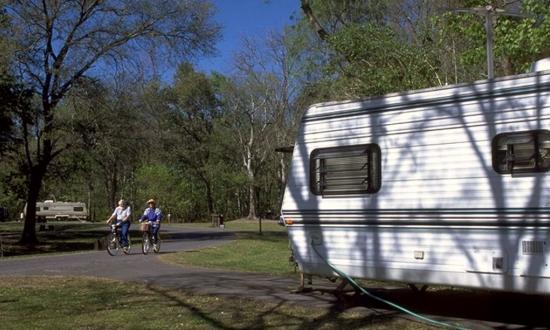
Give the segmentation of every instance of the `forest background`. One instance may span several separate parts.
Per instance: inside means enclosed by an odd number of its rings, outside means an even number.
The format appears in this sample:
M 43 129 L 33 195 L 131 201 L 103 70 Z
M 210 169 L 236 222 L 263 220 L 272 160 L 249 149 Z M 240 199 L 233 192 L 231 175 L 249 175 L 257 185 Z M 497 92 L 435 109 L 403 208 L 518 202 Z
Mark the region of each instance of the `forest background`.
M 141 209 L 148 198 L 155 198 L 165 214 L 170 213 L 172 221 L 185 222 L 207 221 L 211 214 L 222 214 L 228 219 L 278 214 L 291 156 L 274 150 L 292 145 L 303 111 L 313 103 L 378 96 L 388 93 L 487 79 L 485 17 L 457 11 L 466 8 L 498 8 L 515 15 L 495 15 L 492 24 L 494 32 L 494 60 L 496 77 L 527 72 L 533 61 L 550 56 L 550 0 L 372 0 L 298 0 L 301 10 L 282 31 L 274 31 L 261 38 L 244 40 L 245 47 L 235 54 L 230 75 L 196 70 L 196 60 L 215 51 L 214 46 L 220 35 L 220 26 L 213 19 L 216 8 L 207 0 L 160 1 L 130 0 L 70 0 L 20 1 L 0 0 L 0 206 L 6 206 L 14 219 L 28 203 L 21 244 L 36 243 L 34 203 L 47 199 L 87 202 L 93 220 L 106 219 L 119 199 L 125 197 L 135 209 Z M 159 74 L 166 67 L 173 67 L 174 77 L 169 80 Z

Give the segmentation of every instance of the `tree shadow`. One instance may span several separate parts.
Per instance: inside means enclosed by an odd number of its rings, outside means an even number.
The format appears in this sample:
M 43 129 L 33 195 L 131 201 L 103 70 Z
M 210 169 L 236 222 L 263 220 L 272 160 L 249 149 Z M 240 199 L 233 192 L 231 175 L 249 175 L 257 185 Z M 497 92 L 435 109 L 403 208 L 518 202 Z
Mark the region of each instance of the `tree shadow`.
M 258 305 L 258 300 L 233 296 L 229 294 L 219 295 L 221 299 L 227 300 L 207 309 L 187 300 L 176 294 L 173 289 L 161 288 L 151 284 L 147 284 L 147 289 L 163 296 L 189 311 L 213 327 L 224 329 L 241 329 L 292 328 L 300 329 L 341 328 L 350 329 L 363 328 L 367 325 L 377 326 L 389 326 L 397 321 L 408 323 L 412 321 L 401 318 L 397 313 L 390 311 L 376 311 L 372 310 L 367 313 L 355 313 L 354 317 L 348 317 L 346 309 L 342 308 L 340 304 L 333 304 L 328 307 L 312 307 L 305 304 L 297 303 L 283 297 L 276 292 L 263 298 L 264 303 Z M 222 312 L 230 315 L 237 325 L 228 325 L 227 321 L 220 320 L 219 316 Z M 259 307 L 250 310 L 243 310 L 243 304 L 238 302 L 247 302 Z M 250 285 L 252 290 L 254 285 Z M 354 307 L 349 307 L 350 311 Z

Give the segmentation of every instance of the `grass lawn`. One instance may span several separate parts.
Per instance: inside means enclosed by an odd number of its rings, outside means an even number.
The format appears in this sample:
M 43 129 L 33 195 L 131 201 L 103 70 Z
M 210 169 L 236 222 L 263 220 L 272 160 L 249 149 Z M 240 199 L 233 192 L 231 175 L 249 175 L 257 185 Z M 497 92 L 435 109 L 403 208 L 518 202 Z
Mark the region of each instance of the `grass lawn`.
M 230 220 L 224 222 L 225 229 L 235 231 L 242 231 L 259 232 L 259 220 L 236 219 L 238 220 Z M 267 220 L 263 219 L 261 223 L 262 223 L 262 231 L 272 232 L 270 231 L 286 232 L 286 227 L 278 225 L 277 220 Z M 212 228 L 211 222 L 198 222 L 196 223 L 178 223 L 164 224 L 175 227 L 192 228 Z
M 39 231 L 40 225 L 37 223 L 37 237 L 40 243 L 33 247 L 29 247 L 21 246 L 17 243 L 20 238 L 23 227 L 23 223 L 19 222 L 0 222 L 0 255 L 4 257 L 30 255 L 48 253 L 58 253 L 78 251 L 91 250 L 97 245 L 97 240 L 103 238 L 106 234 L 108 229 L 104 222 L 87 223 L 83 223 L 75 221 L 63 222 L 51 221 L 47 223 L 52 230 L 46 231 Z M 258 231 L 258 221 L 237 220 L 226 222 L 226 229 L 231 230 L 250 232 Z M 284 232 L 285 228 L 277 225 L 275 221 L 271 220 L 262 220 L 262 230 L 269 232 L 275 231 Z M 186 223 L 182 224 L 164 224 L 167 226 L 190 228 L 211 228 L 210 223 Z M 130 235 L 133 243 L 139 245 L 141 238 L 141 234 L 138 229 L 140 227 L 134 224 L 131 228 Z
M 202 267 L 215 268 L 246 272 L 257 272 L 275 275 L 287 275 L 294 272 L 294 267 L 291 266 L 288 261 L 290 254 L 286 233 L 266 233 L 259 235 L 255 233 L 238 233 L 236 240 L 221 246 L 205 248 L 198 251 L 173 253 L 162 255 L 161 259 L 167 262 L 185 265 L 190 265 Z
M 0 254 L 5 257 L 50 253 L 59 253 L 89 250 L 93 250 L 96 245 L 98 240 L 102 239 L 108 233 L 108 226 L 103 222 L 88 223 L 83 223 L 75 221 L 61 222 L 53 222 L 48 222 L 48 226 L 54 230 L 46 231 L 39 231 L 39 223 L 36 227 L 36 232 L 39 244 L 33 247 L 22 246 L 17 243 L 20 238 L 23 227 L 23 223 L 17 222 L 10 222 L 0 223 Z M 141 239 L 141 235 L 138 230 L 138 226 L 131 226 L 131 233 L 132 242 L 138 245 Z
M 209 296 L 188 294 L 167 289 L 100 279 L 68 277 L 0 277 L 0 318 L 3 329 L 179 329 L 264 329 L 268 328 L 291 329 L 426 329 L 425 325 L 414 322 L 398 317 L 394 314 L 384 315 L 367 315 L 365 310 L 334 311 L 310 307 L 280 304 L 242 299 L 232 299 Z
M 288 263 L 290 253 L 289 244 L 285 227 L 280 226 L 274 221 L 262 221 L 262 234 L 260 235 L 258 229 L 258 221 L 242 220 L 226 222 L 226 229 L 235 232 L 237 236 L 236 240 L 222 246 L 206 248 L 199 251 L 174 253 L 161 256 L 162 260 L 172 263 L 247 272 L 257 272 L 275 275 L 288 275 L 294 273 L 294 267 Z

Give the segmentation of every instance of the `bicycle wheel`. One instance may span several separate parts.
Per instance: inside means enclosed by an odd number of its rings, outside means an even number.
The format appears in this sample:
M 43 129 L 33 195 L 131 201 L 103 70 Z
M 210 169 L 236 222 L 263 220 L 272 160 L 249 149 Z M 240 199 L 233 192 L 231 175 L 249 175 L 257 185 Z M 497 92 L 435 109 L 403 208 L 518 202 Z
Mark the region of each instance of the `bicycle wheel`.
M 130 234 L 128 231 L 127 236 L 128 245 L 122 249 L 125 254 L 129 254 L 130 253 L 131 245 L 131 239 Z
M 110 232 L 107 236 L 107 251 L 109 255 L 114 256 L 118 254 L 120 250 L 120 246 L 119 241 L 117 235 L 112 232 Z
M 157 239 L 155 243 L 153 245 L 153 249 L 154 253 L 159 253 L 161 244 L 160 234 L 157 234 Z
M 142 246 L 142 253 L 147 255 L 151 248 L 151 243 L 148 231 L 143 233 Z

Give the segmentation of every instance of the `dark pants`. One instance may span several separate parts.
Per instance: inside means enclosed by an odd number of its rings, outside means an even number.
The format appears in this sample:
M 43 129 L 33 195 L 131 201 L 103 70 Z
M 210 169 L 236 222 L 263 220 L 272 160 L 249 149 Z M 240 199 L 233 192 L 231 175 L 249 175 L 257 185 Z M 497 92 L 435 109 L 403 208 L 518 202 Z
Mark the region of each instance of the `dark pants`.
M 153 243 L 156 244 L 158 240 L 158 233 L 160 228 L 160 224 L 158 225 L 152 225 L 151 228 L 153 240 Z
M 129 244 L 128 239 L 128 235 L 130 224 L 130 222 L 128 221 L 123 221 L 125 222 L 123 222 L 121 221 L 116 223 L 120 226 L 121 235 L 120 236 L 121 245 L 126 248 Z

